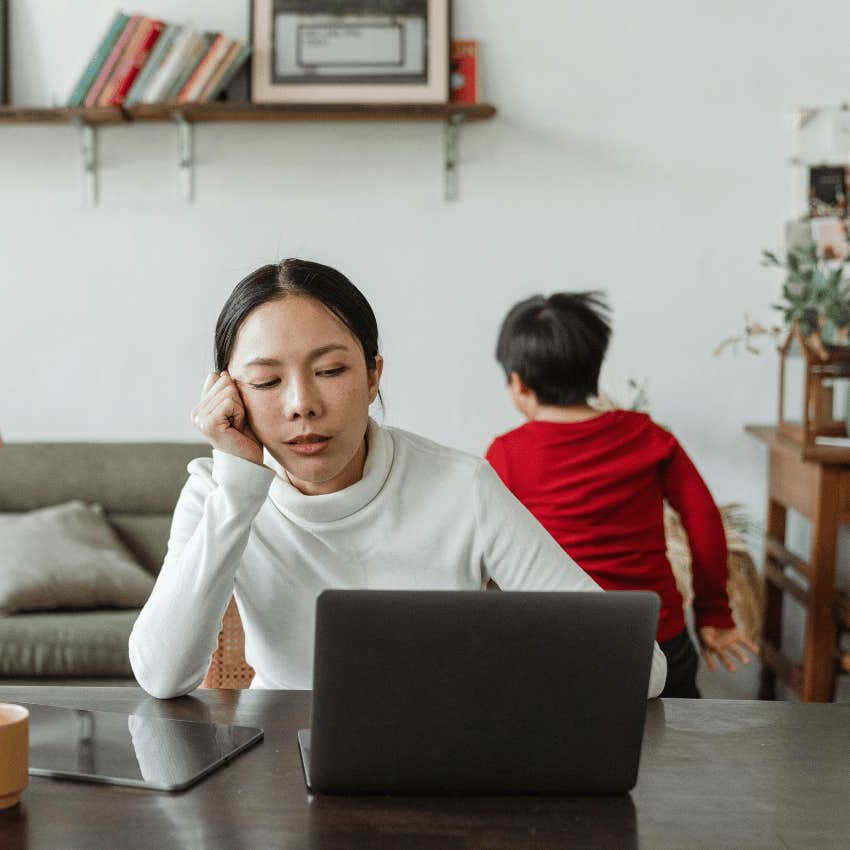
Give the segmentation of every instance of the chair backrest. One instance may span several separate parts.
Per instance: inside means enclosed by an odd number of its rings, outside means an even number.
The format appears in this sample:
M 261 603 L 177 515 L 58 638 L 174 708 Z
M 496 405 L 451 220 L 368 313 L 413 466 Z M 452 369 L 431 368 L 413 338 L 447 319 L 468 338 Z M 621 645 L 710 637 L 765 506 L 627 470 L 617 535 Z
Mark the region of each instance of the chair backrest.
M 7 443 L 0 450 L 0 512 L 23 512 L 76 499 L 102 505 L 109 520 L 124 543 L 147 570 L 157 575 L 165 556 L 173 511 L 181 490 L 187 479 L 186 465 L 194 458 L 211 455 L 210 445 L 203 443 L 127 443 L 49 442 Z
M 254 675 L 254 669 L 245 661 L 244 650 L 244 634 L 238 609 L 234 598 L 232 597 L 223 617 L 222 627 L 218 637 L 218 646 L 212 657 L 207 674 L 201 685 L 202 688 L 242 689 L 249 687 Z

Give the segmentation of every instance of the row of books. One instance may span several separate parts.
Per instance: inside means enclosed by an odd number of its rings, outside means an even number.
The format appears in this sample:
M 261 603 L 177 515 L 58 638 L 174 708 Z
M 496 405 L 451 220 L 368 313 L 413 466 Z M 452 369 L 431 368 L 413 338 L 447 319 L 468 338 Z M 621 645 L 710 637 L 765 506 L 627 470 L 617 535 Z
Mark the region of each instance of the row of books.
M 187 26 L 171 24 L 137 14 L 128 15 L 118 11 L 87 65 L 68 101 L 68 106 L 130 106 L 141 103 L 182 102 L 210 102 L 226 89 L 251 52 L 250 46 L 239 40 L 214 32 L 198 32 Z

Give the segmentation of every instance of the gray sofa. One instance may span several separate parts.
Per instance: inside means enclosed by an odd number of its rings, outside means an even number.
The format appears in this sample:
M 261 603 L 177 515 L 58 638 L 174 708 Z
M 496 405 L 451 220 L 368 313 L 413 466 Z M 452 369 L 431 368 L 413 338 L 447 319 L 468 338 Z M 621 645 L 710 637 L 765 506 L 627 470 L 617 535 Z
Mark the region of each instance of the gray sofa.
M 173 508 L 188 476 L 185 468 L 192 458 L 211 455 L 208 444 L 184 443 L 12 443 L 0 444 L 0 512 L 19 513 L 76 499 L 102 505 L 109 522 L 140 564 L 156 576 L 165 555 Z M 128 657 L 127 640 L 139 610 L 99 609 L 80 611 L 21 612 L 0 617 L 0 683 L 134 685 Z

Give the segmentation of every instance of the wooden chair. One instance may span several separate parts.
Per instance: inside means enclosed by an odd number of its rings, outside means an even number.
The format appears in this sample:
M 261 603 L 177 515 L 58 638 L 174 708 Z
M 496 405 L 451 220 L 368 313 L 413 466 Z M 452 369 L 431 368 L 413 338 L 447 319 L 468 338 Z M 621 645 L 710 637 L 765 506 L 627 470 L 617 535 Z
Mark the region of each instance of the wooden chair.
M 232 597 L 225 612 L 218 638 L 218 645 L 212 657 L 208 671 L 200 687 L 207 688 L 240 689 L 248 688 L 254 676 L 254 669 L 245 661 L 244 650 L 244 634 L 238 609 L 234 598 Z

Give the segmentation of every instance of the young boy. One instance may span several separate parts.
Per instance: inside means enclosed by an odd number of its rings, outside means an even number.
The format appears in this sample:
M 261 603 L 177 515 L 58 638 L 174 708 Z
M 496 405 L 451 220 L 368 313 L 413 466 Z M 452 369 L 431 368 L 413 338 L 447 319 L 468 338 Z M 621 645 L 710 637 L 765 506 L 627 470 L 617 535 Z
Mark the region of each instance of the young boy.
M 601 292 L 534 296 L 512 307 L 500 330 L 496 355 L 505 372 L 512 401 L 529 422 L 495 439 L 485 455 L 506 485 L 586 572 L 607 590 L 652 590 L 662 598 L 657 639 L 668 660 L 667 684 L 661 696 L 699 698 L 695 678 L 699 660 L 685 625 L 682 602 L 667 555 L 662 511 L 665 498 L 681 516 L 692 552 L 695 621 L 706 664 L 715 671 L 718 659 L 728 670 L 735 670 L 734 656 L 749 664 L 745 649 L 756 652 L 756 646 L 735 628 L 727 598 L 727 549 L 720 514 L 702 478 L 674 436 L 654 423 L 646 414 L 620 410 L 601 412 L 588 405 L 588 398 L 596 394 L 601 365 L 607 350 L 611 331 L 607 304 Z

